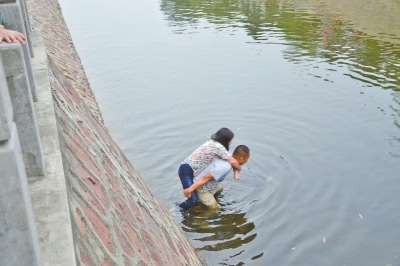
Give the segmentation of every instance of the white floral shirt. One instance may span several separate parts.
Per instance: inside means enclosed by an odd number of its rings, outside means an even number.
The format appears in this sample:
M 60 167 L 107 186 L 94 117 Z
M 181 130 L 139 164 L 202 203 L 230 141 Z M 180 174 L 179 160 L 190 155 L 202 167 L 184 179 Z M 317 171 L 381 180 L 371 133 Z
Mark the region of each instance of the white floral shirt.
M 220 143 L 214 140 L 210 140 L 203 144 L 198 148 L 189 156 L 181 164 L 189 164 L 192 168 L 195 176 L 201 171 L 211 164 L 214 159 L 217 158 L 227 160 L 233 155 L 227 151 L 225 147 Z

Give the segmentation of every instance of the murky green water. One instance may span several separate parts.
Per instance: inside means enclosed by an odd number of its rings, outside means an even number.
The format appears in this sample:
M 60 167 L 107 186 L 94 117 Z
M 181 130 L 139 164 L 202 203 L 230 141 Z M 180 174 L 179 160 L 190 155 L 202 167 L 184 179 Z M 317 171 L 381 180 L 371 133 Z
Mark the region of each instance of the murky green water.
M 233 147 L 243 143 L 250 147 L 252 156 L 242 172 L 242 179 L 238 184 L 231 178 L 223 183 L 225 190 L 219 198 L 222 210 L 215 214 L 193 210 L 175 218 L 208 265 L 400 265 L 400 92 L 400 37 L 396 31 L 400 26 L 396 16 L 391 17 L 396 1 L 381 1 L 393 4 L 389 10 L 377 10 L 373 25 L 369 25 L 365 15 L 373 8 L 373 1 L 354 15 L 349 8 L 341 9 L 320 1 L 250 1 L 170 0 L 158 1 L 118 0 L 110 2 L 89 0 L 81 2 L 61 1 L 66 20 L 110 132 L 161 201 L 169 208 L 183 200 L 177 170 L 180 162 L 220 127 L 230 127 L 235 133 Z

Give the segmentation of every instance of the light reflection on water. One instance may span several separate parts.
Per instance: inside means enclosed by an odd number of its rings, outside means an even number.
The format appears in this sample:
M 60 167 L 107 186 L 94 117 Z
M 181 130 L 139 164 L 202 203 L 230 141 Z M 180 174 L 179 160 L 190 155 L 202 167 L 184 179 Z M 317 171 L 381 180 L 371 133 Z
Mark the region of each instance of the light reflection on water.
M 222 207 L 221 212 L 215 214 L 193 210 L 176 219 L 206 262 L 211 265 L 400 265 L 400 242 L 397 236 L 400 232 L 399 192 L 400 122 L 400 45 L 367 34 L 348 22 L 309 0 L 307 8 L 288 2 L 213 1 L 165 0 L 160 2 L 115 0 L 111 3 L 90 0 L 78 3 L 83 9 L 76 10 L 74 0 L 62 4 L 68 25 L 110 132 L 161 201 L 169 208 L 183 200 L 177 174 L 179 163 L 222 125 L 230 128 L 236 133 L 233 145 L 246 144 L 251 148 L 252 157 L 244 167 L 241 181 L 237 183 L 230 178 L 223 183 L 225 190 L 218 199 Z M 82 21 L 81 10 L 92 17 L 92 21 Z M 105 13 L 112 23 L 102 23 Z
M 370 86 L 379 86 L 390 89 L 400 90 L 400 74 L 399 69 L 400 47 L 389 42 L 380 42 L 359 30 L 353 28 L 351 23 L 336 19 L 332 14 L 310 15 L 309 10 L 303 9 L 297 10 L 293 7 L 293 3 L 286 4 L 282 1 L 269 1 L 265 2 L 226 0 L 204 2 L 176 0 L 163 0 L 160 9 L 166 14 L 169 25 L 173 28 L 173 32 L 180 34 L 186 34 L 197 33 L 199 29 L 209 29 L 212 22 L 214 30 L 234 32 L 238 27 L 244 29 L 253 40 L 247 43 L 270 44 L 278 44 L 287 46 L 283 53 L 286 59 L 294 63 L 307 61 L 316 63 L 325 62 L 336 65 L 344 65 L 352 71 L 346 75 L 352 78 L 364 82 Z M 400 36 L 393 36 L 392 40 L 400 40 Z M 400 21 L 398 17 L 395 22 L 400 26 Z M 330 12 L 326 10 L 318 10 L 322 12 Z
M 236 249 L 252 241 L 257 235 L 251 232 L 255 227 L 254 223 L 248 222 L 245 216 L 245 213 L 237 213 L 227 206 L 221 203 L 221 212 L 213 212 L 203 209 L 199 206 L 192 209 L 187 212 L 183 213 L 182 226 L 183 231 L 187 232 L 190 237 L 198 242 L 201 246 L 197 247 L 197 250 L 216 251 L 220 251 L 226 249 Z

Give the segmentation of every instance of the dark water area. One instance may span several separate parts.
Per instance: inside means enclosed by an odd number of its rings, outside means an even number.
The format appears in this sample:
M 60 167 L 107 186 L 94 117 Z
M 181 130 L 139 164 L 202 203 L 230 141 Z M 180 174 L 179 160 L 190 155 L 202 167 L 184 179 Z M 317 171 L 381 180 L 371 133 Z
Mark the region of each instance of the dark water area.
M 243 143 L 250 147 L 252 156 L 243 168 L 241 181 L 236 182 L 230 176 L 222 184 L 225 190 L 218 198 L 222 211 L 215 213 L 193 210 L 174 218 L 184 231 L 207 265 L 400 265 L 400 37 L 391 31 L 374 33 L 373 29 L 331 8 L 312 1 L 302 4 L 298 1 L 245 1 L 223 0 L 215 1 L 179 0 L 147 1 L 129 0 L 72 2 L 60 1 L 66 21 L 103 114 L 107 128 L 159 199 L 168 209 L 184 199 L 177 172 L 180 162 L 222 126 L 234 130 L 235 136 L 232 147 Z M 399 28 L 398 20 L 392 19 L 393 28 Z M 381 13 L 383 23 L 389 18 Z

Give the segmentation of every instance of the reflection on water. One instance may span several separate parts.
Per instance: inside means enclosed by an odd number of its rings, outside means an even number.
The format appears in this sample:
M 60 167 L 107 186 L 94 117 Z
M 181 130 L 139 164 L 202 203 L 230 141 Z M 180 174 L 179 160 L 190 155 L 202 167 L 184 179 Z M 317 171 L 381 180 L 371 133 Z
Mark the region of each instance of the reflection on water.
M 230 260 L 231 259 L 242 254 L 245 248 L 244 246 L 254 240 L 258 235 L 253 231 L 255 227 L 254 223 L 247 220 L 245 212 L 235 211 L 232 203 L 228 203 L 223 200 L 223 196 L 217 196 L 217 200 L 221 207 L 220 211 L 210 210 L 201 204 L 198 206 L 194 207 L 187 211 L 182 213 L 181 221 L 178 222 L 182 224 L 182 229 L 191 239 L 195 240 L 195 248 L 198 252 L 205 251 L 218 253 L 220 251 L 232 249 L 238 252 L 229 256 Z M 252 258 L 254 260 L 263 256 L 262 252 Z M 225 266 L 228 259 L 222 259 L 223 260 L 219 263 Z M 237 264 L 242 266 L 242 263 Z
M 192 235 L 193 239 L 200 241 L 205 246 L 197 247 L 197 250 L 218 251 L 226 249 L 235 249 L 252 241 L 256 237 L 256 233 L 249 234 L 255 227 L 254 223 L 248 222 L 245 217 L 245 213 L 238 213 L 234 212 L 222 204 L 221 205 L 221 210 L 217 212 L 210 211 L 199 206 L 195 207 L 188 211 L 183 213 L 182 229 Z
M 242 30 L 253 40 L 245 42 L 250 45 L 260 45 L 260 53 L 265 49 L 262 45 L 280 45 L 282 56 L 294 66 L 294 72 L 305 73 L 328 84 L 324 89 L 336 90 L 339 77 L 352 79 L 351 84 L 360 84 L 361 88 L 376 87 L 393 91 L 393 102 L 390 107 L 395 126 L 400 129 L 399 117 L 400 65 L 400 47 L 397 41 L 399 37 L 392 36 L 396 42 L 385 41 L 365 33 L 352 23 L 331 12 L 333 6 L 310 4 L 286 1 L 210 0 L 203 1 L 193 0 L 162 0 L 161 8 L 172 31 L 176 34 L 191 35 L 209 31 L 217 33 L 226 32 L 233 36 Z M 345 202 L 341 201 L 342 191 L 339 184 L 313 184 L 315 191 L 299 182 L 291 180 L 288 190 L 301 191 L 294 203 L 290 196 L 285 199 L 276 199 L 291 202 L 284 206 L 277 204 L 267 207 L 257 206 L 257 201 L 264 203 L 268 202 L 264 195 L 256 199 L 248 193 L 244 201 L 254 204 L 253 208 L 264 214 L 262 218 L 256 220 L 261 228 L 256 228 L 255 224 L 246 221 L 243 208 L 235 213 L 224 207 L 219 213 L 211 215 L 206 213 L 192 211 L 184 214 L 182 228 L 194 242 L 198 250 L 212 252 L 234 249 L 234 253 L 206 254 L 210 264 L 235 265 L 253 264 L 258 265 L 342 265 L 353 264 L 349 257 L 354 257 L 357 251 L 348 257 L 344 256 L 344 247 L 350 247 L 352 241 L 343 236 L 359 227 L 358 220 L 345 225 L 346 216 L 357 210 L 348 210 Z M 307 167 L 322 168 L 318 173 L 332 180 L 339 180 L 340 178 L 325 172 L 329 164 L 320 159 L 324 154 L 316 148 L 316 153 L 321 153 L 320 157 L 316 156 L 314 160 L 319 161 L 325 165 L 313 165 L 312 159 Z M 399 131 L 387 138 L 392 149 L 389 153 L 392 158 L 400 158 Z M 299 224 L 287 221 L 297 216 L 306 217 L 316 220 L 299 220 Z M 337 145 L 347 144 L 357 150 L 357 141 L 345 140 Z M 274 238 L 276 231 L 287 238 L 284 245 L 280 239 Z M 359 243 L 360 239 L 352 244 L 361 246 L 359 250 L 370 250 Z M 316 203 L 322 195 L 322 191 L 326 193 L 324 202 Z M 256 240 L 257 232 L 261 231 L 263 240 Z M 352 178 L 353 174 L 342 172 L 346 179 Z M 329 208 L 332 213 L 319 212 L 322 208 Z M 369 259 L 366 257 L 354 261 L 366 263 Z M 333 106 L 330 112 L 341 112 Z M 376 228 L 367 226 L 364 230 L 376 230 Z M 264 224 L 271 219 L 271 228 Z M 386 116 L 384 108 L 376 107 Z M 300 134 L 305 134 L 306 129 L 301 130 L 297 129 Z M 342 138 L 337 135 L 330 133 L 332 138 Z M 252 181 L 254 187 L 263 186 Z M 286 214 L 284 209 L 291 210 L 291 214 Z M 280 216 L 282 220 L 274 218 L 274 214 Z M 286 228 L 289 223 L 295 228 Z M 325 242 L 328 233 L 329 244 Z M 323 229 L 322 223 L 330 230 Z M 315 114 L 309 115 L 305 122 Z M 289 165 L 285 158 L 278 155 Z M 377 253 L 383 253 L 380 247 Z M 394 261 L 399 261 L 395 254 Z M 264 173 L 258 172 L 255 177 Z M 273 181 L 270 176 L 266 180 Z M 313 256 L 319 252 L 321 256 Z M 279 172 L 281 177 L 286 174 Z M 256 123 L 262 120 L 254 119 Z M 386 260 L 393 261 L 392 257 Z
M 308 10 L 298 9 L 295 3 L 274 0 L 270 1 L 260 2 L 244 0 L 193 1 L 175 0 L 163 0 L 160 8 L 166 15 L 170 26 L 174 28 L 175 33 L 187 34 L 196 33 L 203 24 L 203 20 L 215 25 L 216 31 L 237 31 L 238 27 L 244 28 L 253 39 L 253 43 L 266 44 L 279 43 L 288 47 L 283 51 L 286 59 L 294 63 L 306 60 L 317 63 L 326 62 L 330 64 L 341 65 L 351 70 L 347 75 L 353 79 L 358 80 L 370 86 L 380 86 L 386 89 L 400 90 L 400 49 L 398 45 L 380 41 L 366 34 L 359 30 L 355 30 L 350 22 L 337 19 L 327 10 L 319 9 L 320 15 L 310 14 Z M 315 76 L 329 81 L 329 76 Z

